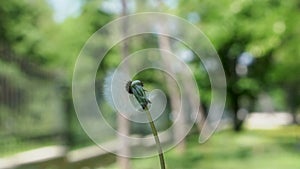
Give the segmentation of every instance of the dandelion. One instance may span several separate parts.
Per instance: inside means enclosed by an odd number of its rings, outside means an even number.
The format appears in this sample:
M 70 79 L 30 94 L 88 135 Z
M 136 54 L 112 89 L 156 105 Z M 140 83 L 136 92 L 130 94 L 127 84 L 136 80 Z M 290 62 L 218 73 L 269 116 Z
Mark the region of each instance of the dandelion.
M 136 99 L 146 113 L 151 129 L 154 137 L 159 155 L 161 169 L 165 169 L 165 164 L 164 157 L 161 146 L 160 142 L 155 125 L 154 124 L 152 117 L 149 110 L 148 105 L 149 104 L 151 103 L 147 96 L 145 92 L 146 90 L 142 87 L 144 87 L 143 83 L 139 80 L 133 80 L 135 81 L 131 81 L 127 82 L 126 87 L 126 89 L 129 94 L 133 94 Z

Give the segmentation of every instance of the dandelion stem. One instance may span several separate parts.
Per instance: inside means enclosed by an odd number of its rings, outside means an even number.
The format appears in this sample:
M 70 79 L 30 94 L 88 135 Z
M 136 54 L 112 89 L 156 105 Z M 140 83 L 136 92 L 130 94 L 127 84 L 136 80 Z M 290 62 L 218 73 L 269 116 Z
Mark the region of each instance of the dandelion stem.
M 166 169 L 165 165 L 164 156 L 162 150 L 161 145 L 157 132 L 156 128 L 153 121 L 152 117 L 148 108 L 147 107 L 144 109 L 147 115 L 148 120 L 153 134 L 156 144 L 157 150 L 159 154 L 160 163 L 161 169 Z

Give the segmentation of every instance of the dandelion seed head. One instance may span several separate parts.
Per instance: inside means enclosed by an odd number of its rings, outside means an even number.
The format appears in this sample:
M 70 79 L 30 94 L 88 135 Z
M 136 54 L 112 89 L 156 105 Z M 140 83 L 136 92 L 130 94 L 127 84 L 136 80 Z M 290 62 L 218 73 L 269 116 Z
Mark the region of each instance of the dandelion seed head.
M 119 111 L 118 108 L 122 103 L 125 104 L 128 100 L 127 94 L 128 96 L 127 89 L 123 86 L 127 86 L 127 82 L 130 81 L 129 75 L 125 74 L 126 73 L 119 72 L 109 71 L 106 76 L 104 80 L 103 91 L 104 95 L 104 99 L 108 102 L 111 107 Z

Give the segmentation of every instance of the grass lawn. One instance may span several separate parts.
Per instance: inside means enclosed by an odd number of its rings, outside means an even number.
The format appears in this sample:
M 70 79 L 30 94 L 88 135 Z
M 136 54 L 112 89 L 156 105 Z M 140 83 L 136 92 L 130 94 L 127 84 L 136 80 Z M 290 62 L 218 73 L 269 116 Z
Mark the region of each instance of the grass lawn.
M 300 168 L 300 126 L 289 126 L 278 129 L 270 130 L 246 130 L 240 133 L 235 133 L 229 130 L 219 132 L 213 135 L 213 137 L 204 144 L 201 145 L 197 143 L 198 135 L 192 135 L 187 138 L 188 143 L 186 153 L 180 154 L 174 149 L 166 153 L 165 157 L 168 169 L 295 169 Z M 132 159 L 132 169 L 160 169 L 159 162 L 157 157 L 141 159 Z M 118 169 L 117 165 L 114 164 L 104 169 Z

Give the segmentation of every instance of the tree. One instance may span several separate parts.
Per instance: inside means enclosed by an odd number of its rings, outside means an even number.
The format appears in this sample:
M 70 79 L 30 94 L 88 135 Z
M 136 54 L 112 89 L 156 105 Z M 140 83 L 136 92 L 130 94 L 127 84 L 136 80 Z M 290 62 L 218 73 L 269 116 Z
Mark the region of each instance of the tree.
M 246 1 L 231 1 L 225 0 L 216 2 L 203 0 L 198 5 L 198 1 L 181 1 L 179 6 L 185 6 L 178 11 L 180 15 L 193 21 L 205 32 L 215 46 L 221 58 L 227 79 L 228 89 L 228 103 L 227 108 L 233 112 L 234 128 L 237 132 L 241 129 L 245 116 L 240 110 L 244 105 L 248 109 L 252 107 L 253 103 L 257 96 L 261 91 L 266 90 L 273 86 L 269 78 L 269 73 L 273 71 L 274 59 L 278 61 L 278 55 L 287 55 L 286 50 L 282 51 L 283 45 L 287 39 L 298 31 L 286 29 L 288 25 L 295 29 L 297 24 L 291 26 L 291 19 L 296 23 L 294 19 L 298 10 L 296 1 L 285 2 L 276 0 L 258 1 L 244 0 Z M 292 85 L 295 81 L 296 76 L 291 75 L 291 79 L 295 79 L 293 83 L 285 81 L 286 85 Z M 288 67 L 292 64 L 286 62 L 290 56 L 283 56 L 286 64 Z M 289 43 L 290 49 L 295 51 L 295 43 Z M 280 72 L 290 69 L 275 68 Z M 242 98 L 249 100 L 244 103 Z M 243 63 L 243 60 L 248 60 L 248 63 Z M 298 41 L 295 37 L 293 41 Z M 292 65 L 298 65 L 297 62 Z M 277 53 L 281 50 L 281 54 Z M 297 90 L 293 88 L 292 91 Z M 296 96 L 290 96 L 293 98 Z M 293 87 L 288 87 L 290 89 Z
M 49 21 L 45 22 L 45 20 L 49 20 L 51 16 L 51 12 L 47 5 L 42 1 L 35 3 L 30 2 L 26 1 L 20 1 L 22 2 L 11 0 L 13 1 L 0 1 L 0 16 L 1 14 L 0 23 L 1 21 L 0 29 L 0 40 L 1 52 L 0 59 L 5 62 L 12 62 L 16 64 L 23 71 L 29 75 L 44 77 L 50 76 L 38 65 L 40 64 L 42 65 L 49 61 L 49 58 L 41 53 L 42 44 L 47 40 L 44 39 L 46 33 L 44 28 L 53 24 L 53 22 Z
M 299 67 L 300 63 L 299 59 L 300 57 L 300 50 L 298 46 L 300 42 L 300 38 L 297 36 L 300 32 L 298 28 L 300 26 L 298 20 L 300 19 L 299 12 L 299 2 L 295 1 L 284 2 L 285 9 L 283 9 L 284 17 L 285 15 L 283 22 L 278 22 L 275 28 L 276 32 L 282 32 L 283 34 L 281 40 L 280 47 L 274 51 L 274 59 L 272 68 L 269 74 L 269 78 L 274 87 L 277 87 L 286 92 L 286 103 L 288 106 L 289 110 L 293 115 L 294 119 L 294 123 L 299 123 L 296 119 L 296 115 L 299 108 L 300 102 L 300 86 L 299 88 L 300 79 L 298 76 L 300 73 Z
M 118 160 L 120 168 L 124 169 L 128 169 L 132 167 L 130 167 L 130 162 L 129 158 L 130 154 L 130 148 L 131 146 L 126 137 L 123 136 L 129 136 L 130 134 L 130 123 L 128 119 L 126 119 L 119 111 L 117 118 L 118 127 L 118 131 L 121 133 L 118 139 L 120 140 L 120 142 L 122 145 L 119 151 L 120 151 L 120 153 L 125 155 L 128 157 L 119 157 Z M 128 40 L 124 40 L 122 45 L 121 48 L 121 55 L 122 59 L 126 58 L 128 55 Z M 126 0 L 123 0 L 121 1 L 122 5 L 121 17 L 123 17 L 127 15 L 127 4 Z M 122 24 L 122 32 L 123 36 L 126 35 L 127 27 L 127 25 L 124 21 Z

